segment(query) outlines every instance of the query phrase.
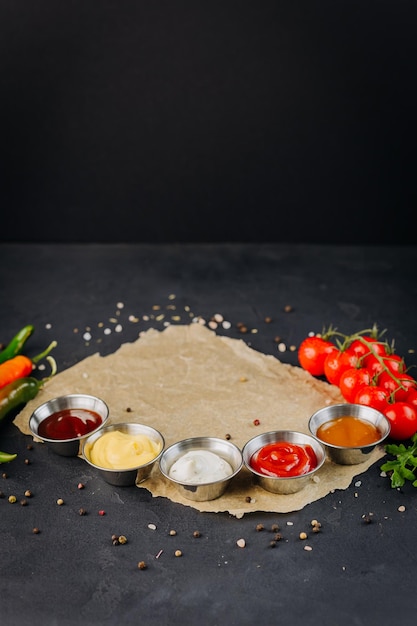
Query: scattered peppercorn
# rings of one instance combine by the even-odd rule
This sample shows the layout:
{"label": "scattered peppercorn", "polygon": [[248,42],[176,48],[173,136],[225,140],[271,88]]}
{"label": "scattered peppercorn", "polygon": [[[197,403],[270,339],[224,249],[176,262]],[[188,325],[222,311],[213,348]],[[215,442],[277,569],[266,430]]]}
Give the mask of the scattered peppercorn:
{"label": "scattered peppercorn", "polygon": [[20,499],[20,503],[22,506],[26,506],[27,505],[27,501],[26,499],[22,499],[21,501]]}
{"label": "scattered peppercorn", "polygon": [[273,524],[271,527],[271,531],[273,532],[277,532],[279,531],[279,527],[278,524]]}
{"label": "scattered peppercorn", "polygon": [[104,516],[105,515],[105,511],[103,510],[99,510],[98,513],[100,516]]}
{"label": "scattered peppercorn", "polygon": [[82,489],[84,489],[84,484],[80,482],[80,484],[79,482],[77,488],[81,490]]}
{"label": "scattered peppercorn", "polygon": [[182,555],[182,551],[180,550],[176,550],[175,553],[175,557],[181,557]]}
{"label": "scattered peppercorn", "polygon": [[138,564],[138,569],[143,570],[147,568],[147,566],[145,562],[146,561],[139,561]]}
{"label": "scattered peppercorn", "polygon": [[4,498],[5,496],[5,495],[1,490],[0,492],[0,498]]}
{"label": "scattered peppercorn", "polygon": [[246,496],[245,498],[245,502],[248,503],[250,503],[252,500],[251,496]]}
{"label": "scattered peppercorn", "polygon": [[265,316],[264,322],[268,324],[272,322],[272,318],[268,316],[266,318]]}
{"label": "scattered peppercorn", "polygon": [[80,507],[79,511],[78,511],[80,516],[83,516],[87,514],[85,513],[87,513],[85,509],[81,508]]}
{"label": "scattered peppercorn", "polygon": [[126,536],[122,535],[120,535],[118,539],[120,544],[124,545],[125,544],[127,543],[127,539]]}
{"label": "scattered peppercorn", "polygon": [[56,503],[58,504],[56,505],[62,506],[64,504],[64,500],[62,498],[58,498],[60,499],[57,499]]}
{"label": "scattered peppercorn", "polygon": [[26,498],[27,497],[32,497],[32,494],[30,490],[26,490],[24,494]]}
{"label": "scattered peppercorn", "polygon": [[260,523],[259,522],[256,526],[256,531],[263,531],[264,529],[264,525]]}
{"label": "scattered peppercorn", "polygon": [[28,449],[26,450],[31,450],[33,449],[33,445],[32,444],[28,444],[26,448]]}
{"label": "scattered peppercorn", "polygon": [[284,312],[288,313],[293,311],[293,307],[290,305],[285,305],[284,310]]}
{"label": "scattered peppercorn", "polygon": [[364,523],[368,524],[372,522],[373,520],[373,513],[370,513],[362,515],[362,520],[363,518]]}
{"label": "scattered peppercorn", "polygon": [[271,548],[275,548],[276,546],[276,542],[277,541],[273,540],[269,542],[271,543],[269,544]]}
{"label": "scattered peppercorn", "polygon": [[126,409],[126,413],[127,411],[128,413],[132,411],[133,410],[129,407],[127,407]]}
{"label": "scattered peppercorn", "polygon": [[5,473],[2,473],[2,477],[3,479],[7,479],[8,477],[7,473],[3,472]]}
{"label": "scattered peppercorn", "polygon": [[12,495],[10,495],[8,499],[9,503],[15,503],[17,500],[16,496]]}
{"label": "scattered peppercorn", "polygon": [[280,343],[282,338],[279,336],[275,336],[274,338],[274,342],[276,343]]}
{"label": "scattered peppercorn", "polygon": [[32,531],[33,533],[34,534],[39,534],[40,532],[39,528],[35,527],[35,529],[34,527]]}
{"label": "scattered peppercorn", "polygon": [[259,419],[255,419],[253,422],[253,423],[255,426],[259,426],[260,425],[260,421]]}
{"label": "scattered peppercorn", "polygon": [[171,536],[175,536],[177,534],[176,530],[172,529],[169,531],[169,535]]}
{"label": "scattered peppercorn", "polygon": [[25,459],[24,462],[27,466],[28,465],[32,462],[28,459]]}
{"label": "scattered peppercorn", "polygon": [[196,530],[193,533],[193,537],[196,538],[200,538],[201,536],[201,535],[200,531]]}
{"label": "scattered peppercorn", "polygon": [[231,438],[231,436],[228,432],[225,436],[226,441],[227,440],[230,440]]}
{"label": "scattered peppercorn", "polygon": [[274,536],[274,540],[277,541],[283,540],[281,539],[283,538],[282,534],[278,533],[277,532]]}
{"label": "scattered peppercorn", "polygon": [[300,532],[299,536],[300,540],[306,540],[307,538],[307,533],[305,532]]}

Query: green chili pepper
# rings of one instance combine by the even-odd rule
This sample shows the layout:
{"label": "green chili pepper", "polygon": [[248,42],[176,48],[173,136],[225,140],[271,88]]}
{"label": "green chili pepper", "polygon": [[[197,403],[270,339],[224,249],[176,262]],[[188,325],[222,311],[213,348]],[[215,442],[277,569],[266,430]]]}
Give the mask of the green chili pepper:
{"label": "green chili pepper", "polygon": [[1,452],[0,450],[0,464],[9,462],[13,460],[17,457],[17,454],[10,454],[5,452]]}
{"label": "green chili pepper", "polygon": [[24,405],[35,397],[45,382],[54,376],[56,372],[56,363],[52,357],[48,355],[47,360],[50,362],[52,369],[51,375],[43,379],[39,380],[34,377],[26,377],[15,380],[0,389],[0,423],[8,417],[12,411]]}
{"label": "green chili pepper", "polygon": [[25,343],[29,337],[33,334],[34,330],[34,325],[27,325],[18,332],[4,349],[0,353],[0,364],[12,358],[20,353]]}

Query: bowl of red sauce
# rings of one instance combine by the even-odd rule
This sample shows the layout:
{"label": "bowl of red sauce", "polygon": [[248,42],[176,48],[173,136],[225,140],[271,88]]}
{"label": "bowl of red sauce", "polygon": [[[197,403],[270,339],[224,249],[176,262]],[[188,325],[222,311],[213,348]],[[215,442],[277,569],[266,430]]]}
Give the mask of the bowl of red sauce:
{"label": "bowl of red sauce", "polygon": [[368,406],[357,404],[345,403],[324,407],[313,414],[309,420],[309,428],[311,435],[324,445],[330,460],[338,464],[347,465],[353,465],[363,463],[375,449],[383,443],[390,433],[390,424],[388,419],[380,412]]}
{"label": "bowl of red sauce", "polygon": [[77,456],[80,451],[80,443],[87,437],[102,428],[109,418],[109,410],[107,404],[100,398],[85,394],[67,394],[47,401],[35,409],[29,420],[29,427],[34,437],[42,441],[56,453],[62,456]]}
{"label": "bowl of red sauce", "polygon": [[280,494],[292,494],[298,492],[314,479],[315,475],[324,463],[326,456],[324,446],[312,436],[297,431],[281,430],[263,433],[249,440],[244,446],[242,452],[244,465],[252,474],[256,482],[264,489],[270,492]]}

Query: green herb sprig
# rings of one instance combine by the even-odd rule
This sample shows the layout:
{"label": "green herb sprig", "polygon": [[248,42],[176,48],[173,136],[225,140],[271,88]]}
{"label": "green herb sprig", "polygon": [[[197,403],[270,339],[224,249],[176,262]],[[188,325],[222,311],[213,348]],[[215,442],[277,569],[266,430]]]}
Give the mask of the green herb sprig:
{"label": "green herb sprig", "polygon": [[389,444],[385,446],[386,452],[396,458],[385,462],[380,469],[389,475],[392,488],[402,487],[407,480],[412,482],[413,486],[417,488],[417,432],[411,439],[411,445],[407,446],[404,444]]}

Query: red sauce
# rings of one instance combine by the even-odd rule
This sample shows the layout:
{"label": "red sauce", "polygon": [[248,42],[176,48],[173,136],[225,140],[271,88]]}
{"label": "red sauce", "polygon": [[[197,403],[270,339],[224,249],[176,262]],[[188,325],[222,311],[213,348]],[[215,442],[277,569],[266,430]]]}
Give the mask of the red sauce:
{"label": "red sauce", "polygon": [[49,439],[60,440],[66,440],[75,438],[86,435],[97,428],[102,422],[101,416],[97,413],[88,409],[76,408],[74,409],[64,409],[54,413],[49,416],[39,424],[38,431],[39,436]]}
{"label": "red sauce", "polygon": [[266,445],[260,449],[251,457],[250,464],[254,470],[263,475],[275,477],[296,477],[307,473],[313,470],[317,465],[317,458],[313,449],[310,445],[300,445],[288,442],[275,442]]}

